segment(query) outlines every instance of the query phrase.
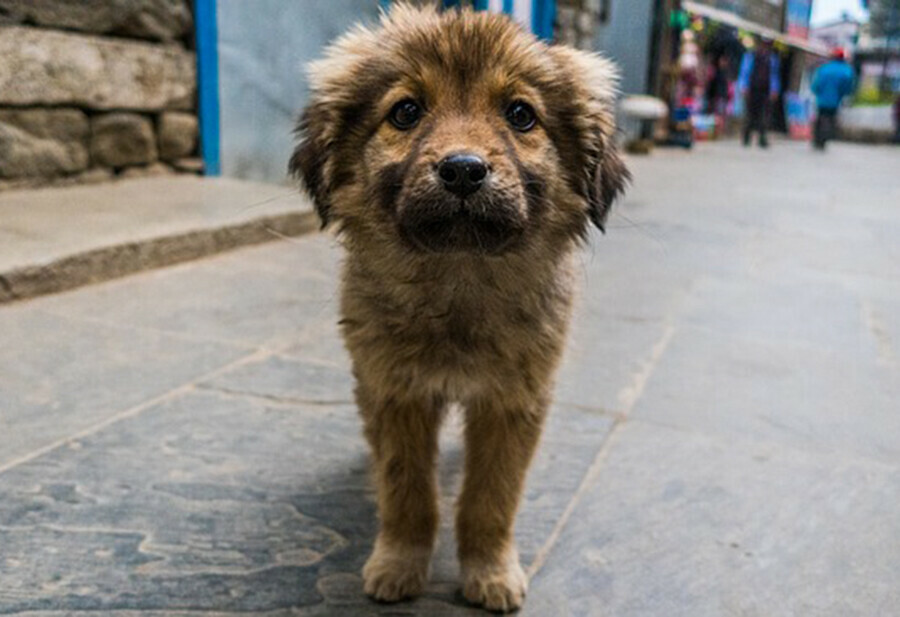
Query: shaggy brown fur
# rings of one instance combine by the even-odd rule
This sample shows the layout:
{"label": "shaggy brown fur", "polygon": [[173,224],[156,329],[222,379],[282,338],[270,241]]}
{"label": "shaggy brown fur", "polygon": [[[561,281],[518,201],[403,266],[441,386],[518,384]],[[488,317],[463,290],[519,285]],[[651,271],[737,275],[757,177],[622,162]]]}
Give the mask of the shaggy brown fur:
{"label": "shaggy brown fur", "polygon": [[[465,11],[440,12],[399,5],[374,29],[357,28],[336,42],[311,69],[312,95],[298,129],[300,141],[289,167],[302,178],[324,223],[335,226],[348,254],[343,269],[342,330],[353,360],[358,404],[372,452],[381,528],[372,554],[363,571],[365,591],[378,600],[394,601],[422,592],[439,523],[435,471],[439,427],[447,405],[458,402],[466,412],[465,482],[458,502],[457,532],[465,598],[493,610],[512,610],[522,605],[527,583],[515,549],[512,528],[526,472],[539,439],[569,321],[574,283],[572,260],[591,220],[599,227],[628,176],[612,142],[616,73],[611,64],[596,55],[543,44],[503,16]],[[438,164],[449,155],[464,153],[482,158],[488,173],[479,190],[462,198],[442,186]],[[517,102],[534,112],[534,127],[516,126],[510,109]],[[396,111],[411,100],[419,112]]]}

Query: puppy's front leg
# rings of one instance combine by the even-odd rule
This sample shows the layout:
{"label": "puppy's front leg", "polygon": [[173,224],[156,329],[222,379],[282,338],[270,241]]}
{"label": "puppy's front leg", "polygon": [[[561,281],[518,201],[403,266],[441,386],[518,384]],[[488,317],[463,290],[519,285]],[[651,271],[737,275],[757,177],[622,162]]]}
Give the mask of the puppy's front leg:
{"label": "puppy's front leg", "polygon": [[404,394],[389,398],[379,398],[369,395],[362,385],[356,393],[365,426],[365,432],[372,450],[379,514],[381,525],[374,549],[363,570],[364,591],[379,601],[392,602],[422,593],[425,587],[438,526],[438,502],[435,473],[438,437],[442,411],[440,403],[434,400],[417,400]]}
{"label": "puppy's front leg", "polygon": [[495,611],[510,611],[521,607],[527,587],[527,579],[521,567],[513,536],[513,525],[528,466],[538,443],[546,411],[545,403],[523,408],[508,407],[496,401],[482,400],[474,403],[467,412],[465,437],[466,445],[465,479],[457,513],[457,536],[463,580],[463,593],[467,600]]}

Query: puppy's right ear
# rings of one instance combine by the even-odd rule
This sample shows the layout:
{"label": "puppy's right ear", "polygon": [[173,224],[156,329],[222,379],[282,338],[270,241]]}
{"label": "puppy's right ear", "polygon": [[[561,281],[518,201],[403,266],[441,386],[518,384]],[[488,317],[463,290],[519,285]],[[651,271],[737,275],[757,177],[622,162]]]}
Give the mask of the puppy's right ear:
{"label": "puppy's right ear", "polygon": [[289,161],[289,172],[302,181],[305,189],[313,201],[316,211],[320,218],[323,229],[330,221],[331,215],[330,194],[326,177],[326,166],[332,145],[326,136],[329,119],[327,111],[321,103],[311,103],[303,112],[295,130],[298,139],[298,143]]}
{"label": "puppy's right ear", "polygon": [[327,47],[323,57],[307,65],[310,101],[302,114],[295,130],[297,145],[289,161],[289,172],[300,179],[313,202],[324,227],[338,217],[340,208],[333,208],[333,193],[348,181],[349,174],[341,169],[342,161],[346,163],[347,139],[359,132],[354,132],[365,106],[373,102],[371,84],[386,82],[377,69],[384,66],[385,40],[385,28],[400,18],[414,14],[414,10],[400,3],[390,13],[382,15],[380,28],[376,29],[360,26],[355,27]]}

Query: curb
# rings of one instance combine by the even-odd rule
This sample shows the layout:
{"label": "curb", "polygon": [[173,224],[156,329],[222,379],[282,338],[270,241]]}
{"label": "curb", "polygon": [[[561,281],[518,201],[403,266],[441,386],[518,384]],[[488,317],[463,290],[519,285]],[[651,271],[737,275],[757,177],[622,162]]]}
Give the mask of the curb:
{"label": "curb", "polygon": [[298,236],[318,230],[318,221],[312,211],[274,215],[243,223],[216,228],[190,231],[173,235],[99,248],[61,258],[47,264],[21,267],[0,273],[0,304],[23,300],[117,278],[144,271],[194,260],[241,247],[264,243],[284,237]]}

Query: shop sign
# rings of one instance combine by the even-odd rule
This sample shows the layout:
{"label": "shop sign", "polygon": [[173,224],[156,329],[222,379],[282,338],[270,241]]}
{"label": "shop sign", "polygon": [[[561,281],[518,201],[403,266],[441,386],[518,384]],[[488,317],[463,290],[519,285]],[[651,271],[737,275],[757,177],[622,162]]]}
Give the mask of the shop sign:
{"label": "shop sign", "polygon": [[804,39],[808,39],[812,4],[812,0],[787,0],[786,14],[786,31],[788,35]]}

